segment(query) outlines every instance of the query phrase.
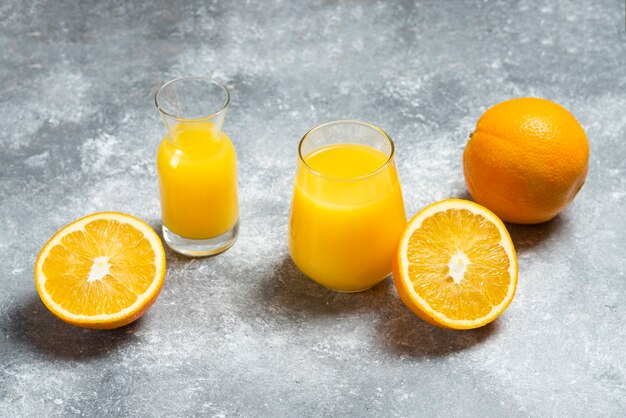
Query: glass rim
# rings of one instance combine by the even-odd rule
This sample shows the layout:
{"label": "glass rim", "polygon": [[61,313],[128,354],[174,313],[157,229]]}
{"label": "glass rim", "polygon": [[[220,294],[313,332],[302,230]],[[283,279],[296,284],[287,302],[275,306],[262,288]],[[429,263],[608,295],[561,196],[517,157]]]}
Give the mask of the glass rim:
{"label": "glass rim", "polygon": [[[313,174],[321,178],[338,182],[357,182],[365,180],[374,176],[381,172],[393,161],[395,154],[395,144],[389,135],[382,128],[367,122],[351,119],[346,119],[342,120],[336,120],[327,122],[317,125],[306,132],[299,142],[298,151],[299,161]],[[344,178],[325,174],[314,169],[307,163],[302,153],[303,144],[310,134],[322,128],[338,124],[354,124],[361,125],[379,132],[387,140],[391,147],[388,158],[382,165],[375,170],[359,176]]]}
{"label": "glass rim", "polygon": [[[224,112],[228,108],[230,101],[230,92],[224,84],[216,80],[209,77],[197,76],[184,76],[175,78],[163,84],[156,92],[154,96],[155,105],[160,113],[176,120],[181,121],[201,121],[213,118]],[[175,83],[182,81],[188,81],[191,80],[198,80],[211,83],[221,88],[227,97],[219,110],[207,115],[195,118],[188,118],[176,115],[166,111],[159,103],[159,94],[167,87]]]}

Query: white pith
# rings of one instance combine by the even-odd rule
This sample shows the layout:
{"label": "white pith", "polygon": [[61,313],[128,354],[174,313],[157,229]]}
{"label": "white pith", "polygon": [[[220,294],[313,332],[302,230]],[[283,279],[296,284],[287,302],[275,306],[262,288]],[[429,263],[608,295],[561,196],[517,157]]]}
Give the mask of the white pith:
{"label": "white pith", "polygon": [[[501,221],[495,215],[471,202],[458,199],[451,199],[433,204],[424,209],[411,220],[408,229],[404,232],[400,250],[401,257],[400,262],[401,276],[406,283],[406,287],[412,296],[431,317],[436,318],[443,324],[453,324],[458,327],[469,328],[489,321],[495,318],[499,313],[510,301],[514,295],[517,281],[517,264],[514,247],[510,241],[508,232]],[[439,212],[450,210],[467,210],[475,214],[482,216],[491,222],[498,230],[502,238],[499,244],[505,251],[510,261],[508,272],[511,278],[506,296],[501,303],[493,307],[487,315],[473,320],[460,320],[450,318],[443,314],[432,309],[428,303],[415,292],[408,270],[409,262],[407,258],[409,237],[421,226],[424,220]]]}
{"label": "white pith", "polygon": [[88,283],[101,280],[110,273],[109,256],[100,256],[94,258],[93,263],[87,278]]}
{"label": "white pith", "polygon": [[448,264],[449,273],[448,273],[453,280],[456,284],[460,284],[463,279],[468,266],[471,262],[470,260],[464,252],[459,250],[454,254],[452,255]]}
{"label": "white pith", "polygon": [[[68,226],[51,238],[43,248],[35,266],[38,289],[44,289],[46,277],[43,271],[43,263],[52,248],[60,243],[61,239],[68,234],[80,230],[84,230],[85,225],[96,220],[115,220],[121,223],[129,224],[143,233],[144,237],[149,241],[155,255],[155,279],[144,293],[137,296],[137,300],[130,306],[114,314],[86,315],[78,315],[68,311],[54,301],[47,292],[39,292],[46,305],[53,311],[72,321],[93,323],[110,322],[130,316],[141,308],[155,293],[163,283],[165,264],[165,258],[162,244],[158,236],[149,225],[138,219],[124,214],[110,212],[112,213],[97,213],[78,220]],[[107,268],[103,262],[106,257],[108,265],[108,257],[102,256],[94,258],[94,264],[89,274],[88,282],[98,280],[98,276]]]}

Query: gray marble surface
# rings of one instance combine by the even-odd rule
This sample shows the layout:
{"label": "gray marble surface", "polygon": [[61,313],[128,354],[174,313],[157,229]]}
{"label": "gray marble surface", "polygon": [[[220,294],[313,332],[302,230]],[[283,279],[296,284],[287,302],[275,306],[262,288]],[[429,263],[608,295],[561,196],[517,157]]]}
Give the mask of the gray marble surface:
{"label": "gray marble surface", "polygon": [[[624,416],[626,408],[626,220],[626,39],[623,1],[520,0],[516,1],[166,1],[144,2],[2,0],[0,4],[0,200],[0,416],[586,416]],[[356,118],[382,125],[396,141],[398,165],[408,214],[442,198],[466,196],[460,157],[469,133],[484,110],[496,102],[519,96],[540,96],[556,101],[572,111],[586,129],[592,148],[587,183],[572,205],[554,221],[538,226],[508,226],[519,254],[520,278],[517,296],[505,314],[489,327],[467,332],[444,331],[426,324],[403,306],[390,280],[365,293],[351,295],[328,292],[302,276],[288,258],[285,237],[298,140],[311,126],[333,119]],[[81,216],[103,210],[128,212],[161,228],[154,154],[164,131],[152,98],[158,85],[180,75],[208,75],[226,82],[234,98],[225,126],[238,150],[242,229],[237,245],[219,257],[191,260],[167,251],[168,272],[161,298],[139,322],[109,333],[74,328],[54,318],[40,302],[32,279],[37,251],[59,227]]]}

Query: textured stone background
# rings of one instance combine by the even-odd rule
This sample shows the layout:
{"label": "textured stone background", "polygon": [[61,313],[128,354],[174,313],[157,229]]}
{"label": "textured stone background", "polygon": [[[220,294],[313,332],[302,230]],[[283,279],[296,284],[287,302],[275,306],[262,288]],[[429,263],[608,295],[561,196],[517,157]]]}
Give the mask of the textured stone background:
{"label": "textured stone background", "polygon": [[[624,205],[626,201],[626,37],[623,0],[572,2],[564,0],[474,1],[173,1],[139,2],[3,0],[0,4],[0,228],[0,416],[420,416],[623,416],[626,406],[626,257]],[[287,257],[285,236],[298,139],[309,127],[336,118],[359,118],[383,126],[396,141],[398,162],[408,214],[443,197],[466,196],[460,157],[469,132],[484,109],[508,97],[543,96],[569,108],[586,128],[591,144],[589,180],[573,204],[554,221],[535,227],[509,226],[521,259],[518,295],[504,315],[489,327],[469,332],[444,331],[425,324],[400,303],[390,280],[360,295],[332,294],[302,276]],[[85,214],[103,210],[124,211],[161,227],[154,157],[164,131],[152,100],[157,86],[179,75],[209,75],[226,82],[234,98],[225,126],[238,149],[242,226],[240,239],[231,250],[215,258],[192,260],[168,252],[168,275],[158,303],[138,322],[115,332],[94,332],[68,326],[51,316],[38,299],[31,274],[38,250],[59,227]]]}

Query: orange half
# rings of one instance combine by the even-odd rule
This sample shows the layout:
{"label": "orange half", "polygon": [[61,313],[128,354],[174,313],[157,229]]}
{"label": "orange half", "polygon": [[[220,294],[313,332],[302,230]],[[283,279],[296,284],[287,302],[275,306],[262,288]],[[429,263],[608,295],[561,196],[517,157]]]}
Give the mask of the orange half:
{"label": "orange half", "polygon": [[497,318],[510,304],[515,294],[518,277],[517,257],[512,241],[502,221],[489,210],[475,203],[459,199],[447,199],[426,207],[410,220],[400,240],[393,263],[393,277],[400,297],[407,306],[425,321],[437,326],[454,329],[469,329],[483,326]]}
{"label": "orange half", "polygon": [[120,213],[104,212],[93,214],[70,223],[57,232],[45,245],[40,252],[35,265],[35,283],[42,301],[53,314],[65,322],[82,327],[108,329],[123,326],[139,318],[154,302],[159,294],[163,284],[166,266],[164,249],[158,236],[148,224],[132,216]]}

